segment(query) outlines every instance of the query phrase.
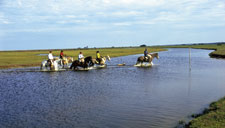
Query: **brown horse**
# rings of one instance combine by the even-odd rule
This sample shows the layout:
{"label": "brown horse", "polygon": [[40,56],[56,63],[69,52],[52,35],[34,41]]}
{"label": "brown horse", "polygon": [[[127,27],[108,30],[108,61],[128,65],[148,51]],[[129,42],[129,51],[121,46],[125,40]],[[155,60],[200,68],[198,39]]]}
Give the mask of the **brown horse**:
{"label": "brown horse", "polygon": [[138,57],[136,65],[140,63],[143,64],[141,63],[146,62],[151,63],[154,58],[158,58],[157,59],[159,58],[158,53],[151,53],[153,54],[149,54],[148,53],[149,57],[146,57],[142,56]]}

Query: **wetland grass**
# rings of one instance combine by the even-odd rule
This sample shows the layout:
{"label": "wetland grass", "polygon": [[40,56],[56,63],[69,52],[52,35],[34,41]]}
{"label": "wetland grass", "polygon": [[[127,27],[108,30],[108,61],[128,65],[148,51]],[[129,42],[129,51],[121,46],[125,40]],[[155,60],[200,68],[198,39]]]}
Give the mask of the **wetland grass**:
{"label": "wetland grass", "polygon": [[[47,59],[47,56],[40,56],[40,54],[48,54],[49,50],[23,50],[20,51],[0,51],[0,69],[10,68],[23,67],[29,67],[38,66],[40,65],[42,61]],[[130,55],[138,54],[142,54],[145,48],[141,47],[131,47],[133,48],[127,47],[129,48],[102,48],[82,49],[63,49],[64,51],[64,55],[72,57],[75,59],[77,59],[77,57],[80,51],[82,51],[85,57],[86,56],[91,56],[94,58],[95,58],[96,52],[98,49],[103,57],[104,56],[108,55],[111,57],[116,57]],[[148,46],[148,50],[151,52],[154,52],[165,51],[165,49],[159,48],[153,47],[155,48],[149,47]],[[60,50],[59,49],[55,50],[53,49],[51,50],[54,56],[59,56],[60,52]]]}

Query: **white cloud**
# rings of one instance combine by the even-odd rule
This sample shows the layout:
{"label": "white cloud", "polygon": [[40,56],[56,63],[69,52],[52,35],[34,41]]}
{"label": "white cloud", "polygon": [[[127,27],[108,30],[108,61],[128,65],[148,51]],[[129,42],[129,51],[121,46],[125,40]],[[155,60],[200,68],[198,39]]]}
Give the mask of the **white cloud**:
{"label": "white cloud", "polygon": [[0,24],[11,24],[13,22],[11,22],[6,18],[4,14],[0,12]]}
{"label": "white cloud", "polygon": [[65,15],[66,18],[77,18],[77,16],[75,15]]}
{"label": "white cloud", "polygon": [[126,22],[122,22],[118,23],[113,23],[113,25],[118,26],[128,26],[132,25],[132,23]]}
{"label": "white cloud", "polygon": [[119,26],[144,25],[169,24],[167,25],[178,23],[181,25],[195,24],[199,24],[203,21],[208,23],[209,21],[213,24],[221,24],[225,19],[225,2],[217,0],[173,0],[106,0],[4,0],[3,5],[1,7],[0,11],[4,11],[7,17],[0,17],[0,22],[3,24],[8,24],[13,23],[18,24],[19,27],[22,24],[51,26],[53,25],[57,26],[57,24],[68,24],[80,25],[84,23],[93,27],[93,25],[100,26],[104,23],[104,27],[110,27],[110,25]]}
{"label": "white cloud", "polygon": [[[0,33],[4,33],[7,38],[7,34],[25,32],[36,34],[47,33],[62,35],[72,34],[77,36],[82,41],[96,39],[95,41],[108,40],[112,37],[111,41],[114,42],[113,37],[118,37],[117,41],[124,38],[133,40],[137,40],[137,42],[149,40],[151,35],[151,40],[154,41],[162,40],[163,42],[167,42],[167,39],[176,39],[178,35],[174,34],[174,37],[166,37],[168,32],[175,31],[172,33],[180,33],[177,31],[182,31],[187,36],[193,29],[195,33],[201,32],[202,30],[210,32],[208,33],[218,35],[224,32],[225,22],[225,0],[1,0],[0,9]],[[95,38],[89,38],[86,35],[95,35]],[[185,37],[180,36],[181,40],[185,40]],[[108,35],[108,37],[102,36],[103,34]],[[165,38],[161,38],[164,33]],[[55,37],[57,42],[59,37]],[[176,42],[175,40],[171,40],[171,42]],[[222,31],[218,34],[218,30]],[[120,37],[117,35],[124,35]],[[195,37],[199,37],[196,34]],[[190,40],[191,38],[186,39]]]}
{"label": "white cloud", "polygon": [[19,0],[17,1],[19,6],[20,6],[21,8],[22,4],[21,0]]}
{"label": "white cloud", "polygon": [[117,16],[121,17],[132,16],[137,16],[144,15],[144,12],[136,11],[119,11],[115,12],[112,12],[110,16]]}
{"label": "white cloud", "polygon": [[76,24],[83,23],[81,24],[86,23],[88,23],[88,20],[61,20],[63,21],[59,21],[56,23],[63,24],[74,24],[72,23]]}

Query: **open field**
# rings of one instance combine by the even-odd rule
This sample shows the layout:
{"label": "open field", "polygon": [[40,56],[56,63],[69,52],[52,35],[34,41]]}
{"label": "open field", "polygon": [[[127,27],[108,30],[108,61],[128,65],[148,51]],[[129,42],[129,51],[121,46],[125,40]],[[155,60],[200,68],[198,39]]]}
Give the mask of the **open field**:
{"label": "open field", "polygon": [[211,103],[209,108],[204,111],[203,114],[199,115],[189,123],[187,127],[194,128],[224,128],[225,124],[225,97],[223,97],[223,98],[216,102]]}
{"label": "open field", "polygon": [[215,50],[215,51],[210,53],[209,56],[212,57],[225,58],[225,44],[203,44],[201,45],[182,45],[166,46],[161,46],[161,48],[189,48],[204,49],[208,49]]}
{"label": "open field", "polygon": [[[0,54],[0,69],[18,67],[24,67],[39,66],[43,60],[47,59],[47,56],[38,56],[41,54],[48,54],[49,50],[30,50],[26,51],[1,51]],[[70,49],[64,50],[64,55],[74,57],[74,59],[77,59],[77,57],[80,51],[82,51],[85,57],[86,56],[91,56],[95,58],[96,51],[99,50],[102,56],[108,55],[111,57],[125,56],[127,55],[142,54],[144,50],[144,48],[142,47],[138,47],[136,48],[109,48],[89,49]],[[157,48],[150,48],[149,46],[148,51],[152,52],[165,51],[165,49]],[[55,56],[59,56],[60,52],[60,50],[52,50],[53,55]]]}

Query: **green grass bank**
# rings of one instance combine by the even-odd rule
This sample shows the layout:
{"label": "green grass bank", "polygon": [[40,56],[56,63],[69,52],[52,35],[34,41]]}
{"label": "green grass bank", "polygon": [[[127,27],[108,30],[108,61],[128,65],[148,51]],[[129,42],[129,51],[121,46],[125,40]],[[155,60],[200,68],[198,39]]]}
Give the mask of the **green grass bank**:
{"label": "green grass bank", "polygon": [[202,114],[196,115],[195,114],[195,118],[189,122],[186,126],[186,128],[225,128],[225,97],[223,97],[223,98],[217,101],[210,104],[209,108],[204,110]]}
{"label": "green grass bank", "polygon": [[201,49],[216,50],[212,52],[208,55],[211,57],[216,58],[225,58],[225,44],[221,44],[219,43],[217,44],[206,44],[198,45],[200,44],[194,45],[180,45],[166,46],[162,46],[159,48],[190,48]]}
{"label": "green grass bank", "polygon": [[[0,51],[0,69],[12,68],[23,67],[29,67],[38,66],[40,65],[42,61],[47,59],[47,56],[40,56],[40,54],[48,54],[49,52],[49,50],[23,50],[19,51]],[[86,56],[91,56],[95,59],[96,51],[99,50],[102,56],[108,55],[111,57],[116,57],[130,55],[138,54],[142,54],[143,53],[145,48],[143,47],[129,47],[127,48],[103,48],[83,49],[63,49],[64,51],[64,55],[72,57],[75,59],[77,59],[79,52],[82,51],[85,57]],[[165,49],[154,47],[155,48],[149,47],[148,46],[148,51],[153,52],[165,51]],[[59,56],[60,52],[60,50],[59,49],[55,50],[53,49],[51,50],[54,56]]]}

